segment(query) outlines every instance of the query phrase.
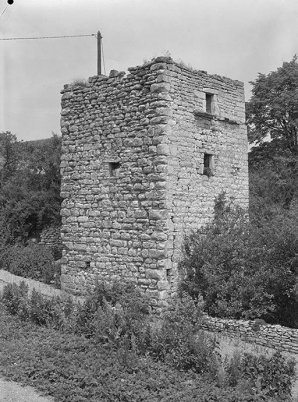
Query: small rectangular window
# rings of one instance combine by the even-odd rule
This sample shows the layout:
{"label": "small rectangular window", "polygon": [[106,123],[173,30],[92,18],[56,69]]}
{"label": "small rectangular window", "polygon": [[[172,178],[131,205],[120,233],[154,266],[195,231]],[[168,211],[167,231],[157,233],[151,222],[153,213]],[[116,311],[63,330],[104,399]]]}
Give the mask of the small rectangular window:
{"label": "small rectangular window", "polygon": [[117,175],[118,170],[119,170],[121,165],[120,162],[109,162],[109,172],[111,177],[112,175],[112,177]]}
{"label": "small rectangular window", "polygon": [[213,108],[214,96],[215,95],[211,94],[206,93],[206,113],[213,114]]}
{"label": "small rectangular window", "polygon": [[91,264],[91,262],[90,261],[86,261],[85,264],[85,268],[90,268]]}
{"label": "small rectangular window", "polygon": [[204,165],[203,174],[208,176],[209,177],[214,175],[214,155],[206,153],[204,155]]}

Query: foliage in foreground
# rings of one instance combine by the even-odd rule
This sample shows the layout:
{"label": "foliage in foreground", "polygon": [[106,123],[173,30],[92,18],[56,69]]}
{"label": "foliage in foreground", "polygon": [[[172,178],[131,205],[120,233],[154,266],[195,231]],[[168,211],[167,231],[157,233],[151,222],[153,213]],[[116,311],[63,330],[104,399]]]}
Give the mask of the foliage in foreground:
{"label": "foliage in foreground", "polygon": [[278,353],[271,358],[247,356],[234,358],[226,365],[221,364],[214,345],[198,328],[202,319],[201,304],[197,305],[193,300],[185,296],[169,307],[160,325],[153,329],[148,326],[148,304],[141,294],[130,285],[115,284],[111,285],[99,284],[94,293],[77,310],[71,302],[58,299],[47,300],[35,292],[29,298],[26,286],[9,285],[5,288],[3,302],[7,310],[18,317],[14,320],[0,310],[0,352],[1,361],[0,373],[8,378],[34,385],[44,392],[55,396],[57,401],[143,401],[186,402],[190,401],[205,402],[217,402],[290,401],[290,388],[294,375],[293,362],[286,362]]}
{"label": "foliage in foreground", "polygon": [[245,393],[241,394],[233,389],[222,389],[215,384],[191,372],[180,372],[162,363],[153,361],[147,357],[140,357],[137,362],[129,360],[129,354],[125,359],[121,358],[121,351],[115,350],[106,350],[103,346],[96,344],[82,336],[62,333],[48,328],[38,327],[7,317],[2,311],[0,323],[1,336],[0,341],[0,354],[1,360],[0,371],[1,375],[9,379],[32,385],[47,394],[53,395],[56,401],[63,402],[108,402],[121,401],[138,402],[142,401],[159,402],[187,402],[192,401],[203,402],[210,401],[219,402],[254,401]]}
{"label": "foliage in foreground", "polygon": [[196,299],[201,294],[205,302],[205,310],[211,315],[220,317],[253,319],[261,318],[271,323],[278,323],[286,326],[298,328],[298,324],[296,312],[298,307],[298,256],[298,221],[296,217],[286,219],[279,216],[269,222],[264,221],[258,225],[249,222],[246,213],[231,203],[227,203],[224,194],[217,199],[215,206],[215,217],[212,223],[191,234],[185,241],[184,252],[184,257],[179,266],[184,277],[181,287]]}

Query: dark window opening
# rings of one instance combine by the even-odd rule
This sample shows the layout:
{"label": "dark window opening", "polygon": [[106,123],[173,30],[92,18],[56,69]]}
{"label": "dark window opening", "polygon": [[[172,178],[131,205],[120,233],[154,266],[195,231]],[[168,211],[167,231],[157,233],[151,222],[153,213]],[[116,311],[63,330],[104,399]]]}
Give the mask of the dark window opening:
{"label": "dark window opening", "polygon": [[91,264],[91,262],[90,261],[86,261],[85,263],[85,267],[88,268],[90,268]]}
{"label": "dark window opening", "polygon": [[214,155],[205,153],[204,156],[204,165],[203,174],[208,176],[209,177],[214,175]]}
{"label": "dark window opening", "polygon": [[110,176],[116,176],[116,174],[119,169],[121,165],[120,162],[109,162],[109,168]]}
{"label": "dark window opening", "polygon": [[213,102],[214,96],[215,95],[211,94],[206,93],[206,112],[210,114],[214,113],[213,112]]}
{"label": "dark window opening", "polygon": [[171,269],[166,269],[166,275],[168,278],[171,274]]}

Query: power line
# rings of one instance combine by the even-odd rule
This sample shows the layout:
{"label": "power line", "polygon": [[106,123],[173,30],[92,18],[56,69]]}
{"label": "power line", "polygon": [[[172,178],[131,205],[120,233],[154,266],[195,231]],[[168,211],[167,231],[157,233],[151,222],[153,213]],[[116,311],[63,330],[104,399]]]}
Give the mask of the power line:
{"label": "power line", "polygon": [[0,41],[19,40],[32,40],[51,39],[55,39],[66,38],[70,38],[87,37],[96,36],[96,34],[91,34],[87,35],[71,35],[57,36],[53,36],[35,37],[25,37],[7,38],[0,38]]}
{"label": "power line", "polygon": [[6,5],[6,6],[2,12],[0,16],[2,16],[5,12],[8,7],[8,5]]}

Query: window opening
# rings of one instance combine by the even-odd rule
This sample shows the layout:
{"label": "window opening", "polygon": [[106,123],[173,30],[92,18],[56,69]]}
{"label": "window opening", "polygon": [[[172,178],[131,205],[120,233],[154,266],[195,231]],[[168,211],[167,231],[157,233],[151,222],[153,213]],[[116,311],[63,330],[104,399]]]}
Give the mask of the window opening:
{"label": "window opening", "polygon": [[204,165],[203,174],[208,176],[209,177],[214,175],[214,155],[206,153],[204,155]]}
{"label": "window opening", "polygon": [[109,162],[109,168],[110,176],[116,176],[116,174],[119,169],[121,165],[120,162]]}
{"label": "window opening", "polygon": [[214,96],[215,95],[211,94],[206,93],[206,112],[210,114],[214,113],[213,112],[213,106]]}
{"label": "window opening", "polygon": [[88,268],[90,268],[91,264],[91,262],[90,261],[86,261],[85,263],[85,267]]}

